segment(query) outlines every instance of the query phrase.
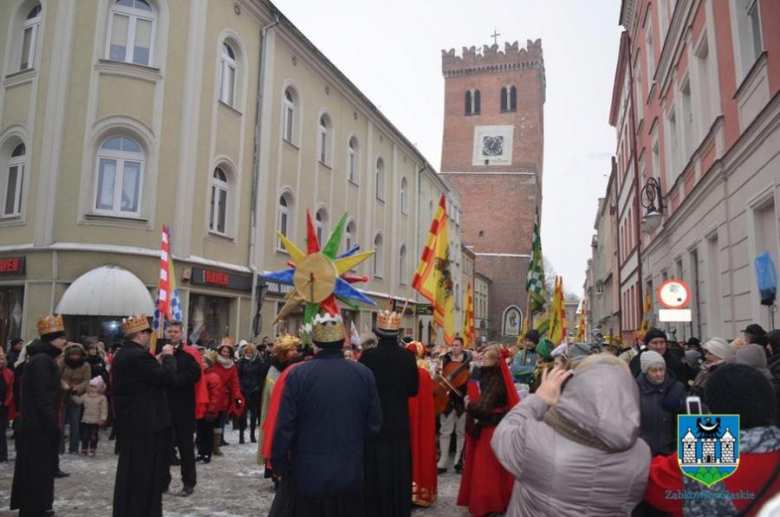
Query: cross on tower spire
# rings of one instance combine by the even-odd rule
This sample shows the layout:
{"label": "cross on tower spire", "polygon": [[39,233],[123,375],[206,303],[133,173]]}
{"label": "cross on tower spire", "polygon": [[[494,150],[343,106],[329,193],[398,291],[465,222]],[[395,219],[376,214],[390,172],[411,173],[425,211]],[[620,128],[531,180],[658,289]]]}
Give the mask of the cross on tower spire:
{"label": "cross on tower spire", "polygon": [[489,36],[493,38],[494,38],[494,44],[497,45],[497,38],[502,34],[498,33],[494,25],[494,33]]}

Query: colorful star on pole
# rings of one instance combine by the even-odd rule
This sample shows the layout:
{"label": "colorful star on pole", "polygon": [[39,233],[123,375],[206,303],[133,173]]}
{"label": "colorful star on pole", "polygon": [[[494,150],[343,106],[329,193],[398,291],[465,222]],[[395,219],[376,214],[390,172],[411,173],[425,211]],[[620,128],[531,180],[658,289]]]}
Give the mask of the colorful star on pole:
{"label": "colorful star on pole", "polygon": [[355,246],[341,255],[337,255],[347,217],[345,213],[329,237],[324,247],[320,246],[310,212],[307,209],[307,244],[305,252],[293,243],[280,232],[276,232],[290,257],[290,268],[270,273],[264,276],[268,279],[286,285],[291,285],[295,288],[287,297],[287,301],[276,318],[275,323],[284,319],[299,307],[304,304],[304,329],[309,329],[314,317],[321,310],[331,315],[341,314],[337,301],[341,301],[355,310],[359,308],[351,301],[353,300],[375,305],[374,302],[350,284],[368,281],[366,277],[352,275],[348,272],[373,255],[374,251],[358,253],[359,247]]}

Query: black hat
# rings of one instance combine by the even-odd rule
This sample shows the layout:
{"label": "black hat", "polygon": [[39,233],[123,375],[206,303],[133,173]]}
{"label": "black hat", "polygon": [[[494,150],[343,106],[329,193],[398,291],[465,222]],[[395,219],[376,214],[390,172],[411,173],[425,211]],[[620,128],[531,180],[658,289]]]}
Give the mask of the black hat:
{"label": "black hat", "polygon": [[652,327],[646,332],[644,339],[645,344],[649,344],[653,339],[660,338],[667,340],[667,336],[662,330]]}
{"label": "black hat", "polygon": [[540,340],[540,335],[539,331],[535,329],[531,329],[526,333],[524,338],[527,340],[531,341],[536,344],[538,344]]}
{"label": "black hat", "polygon": [[698,338],[694,337],[692,337],[688,339],[687,343],[686,343],[689,348],[693,347],[701,349],[700,348],[702,347],[701,342]]}
{"label": "black hat", "polygon": [[755,368],[740,364],[722,364],[712,372],[704,388],[704,401],[711,413],[716,414],[740,414],[740,428],[746,429],[777,424],[777,399],[772,385],[765,375]]}
{"label": "black hat", "polygon": [[748,325],[742,332],[748,334],[755,336],[763,336],[767,334],[765,330],[758,324],[753,323]]}

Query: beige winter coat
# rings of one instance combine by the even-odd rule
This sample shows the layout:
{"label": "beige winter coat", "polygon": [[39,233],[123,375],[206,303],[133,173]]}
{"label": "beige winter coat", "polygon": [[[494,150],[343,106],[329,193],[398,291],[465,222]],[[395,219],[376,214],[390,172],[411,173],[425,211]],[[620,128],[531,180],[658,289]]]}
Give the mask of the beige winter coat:
{"label": "beige winter coat", "polygon": [[558,414],[569,423],[576,423],[577,430],[598,440],[606,449],[585,445],[581,437],[566,438],[543,420],[548,408],[544,401],[536,395],[526,397],[506,415],[497,428],[491,442],[492,448],[498,460],[516,478],[507,517],[533,516],[580,517],[627,516],[642,499],[647,483],[651,456],[648,445],[639,438],[640,409],[638,388],[627,369],[608,364],[597,364],[583,371],[578,370],[566,385],[555,407]]}
{"label": "beige winter coat", "polygon": [[83,410],[82,423],[95,424],[106,421],[108,414],[108,407],[107,398],[103,395],[93,396],[88,394],[83,397]]}
{"label": "beige winter coat", "polygon": [[[61,373],[61,380],[71,388],[72,394],[79,395],[85,394],[91,378],[91,366],[86,362],[77,368],[73,369],[65,363],[65,358],[73,348],[79,349],[85,359],[86,357],[86,352],[81,344],[69,342],[66,346],[58,361]],[[71,399],[75,402],[78,403],[75,399]]]}

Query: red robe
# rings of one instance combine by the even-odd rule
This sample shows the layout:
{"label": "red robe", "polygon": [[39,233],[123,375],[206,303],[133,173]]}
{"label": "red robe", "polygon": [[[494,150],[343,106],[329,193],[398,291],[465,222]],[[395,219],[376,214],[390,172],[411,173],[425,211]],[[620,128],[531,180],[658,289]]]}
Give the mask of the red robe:
{"label": "red robe", "polygon": [[209,404],[209,396],[206,383],[205,374],[205,370],[200,352],[196,349],[188,345],[182,346],[182,350],[192,356],[201,368],[201,376],[194,386],[195,392],[195,410],[196,420],[202,419],[206,416],[207,408]]}
{"label": "red robe", "polygon": [[[457,506],[467,506],[471,515],[480,516],[493,513],[504,514],[510,502],[514,482],[514,478],[499,462],[495,456],[491,447],[491,441],[495,430],[495,426],[484,426],[476,440],[467,432],[465,448],[464,468],[457,500]],[[495,413],[505,413],[511,410],[520,400],[503,357],[499,362],[501,376],[506,389],[507,403],[505,407],[493,408]],[[469,397],[473,402],[479,398],[478,384],[471,380],[467,388]]]}
{"label": "red robe", "polygon": [[0,382],[5,382],[7,387],[6,398],[3,402],[3,404],[7,409],[7,420],[11,421],[17,417],[17,413],[14,401],[13,393],[14,375],[13,371],[6,367],[0,370]]}
{"label": "red robe", "polygon": [[270,461],[272,449],[273,437],[277,421],[278,413],[287,376],[292,369],[300,363],[293,363],[288,366],[280,375],[274,384],[268,407],[267,416],[262,429],[264,438],[264,441],[261,448],[261,457],[270,459],[268,462],[270,466]]}
{"label": "red robe", "polygon": [[412,455],[412,500],[413,504],[425,507],[432,505],[437,500],[437,476],[435,414],[432,380],[427,370],[418,366],[419,384],[418,394],[414,397],[409,398],[409,415]]}

